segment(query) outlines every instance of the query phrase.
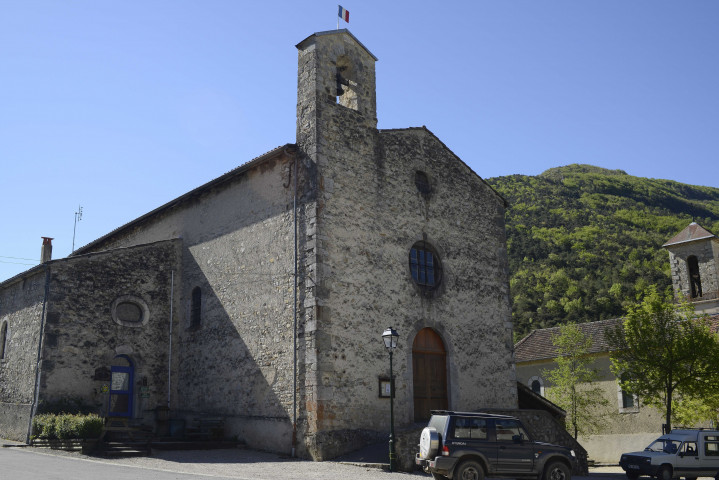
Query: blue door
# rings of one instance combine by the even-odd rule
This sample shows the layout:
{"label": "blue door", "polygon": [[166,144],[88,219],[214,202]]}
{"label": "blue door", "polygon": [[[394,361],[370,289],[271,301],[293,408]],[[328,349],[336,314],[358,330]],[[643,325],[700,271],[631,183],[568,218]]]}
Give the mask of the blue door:
{"label": "blue door", "polygon": [[117,355],[111,367],[111,382],[109,394],[109,405],[108,416],[113,417],[132,417],[133,381],[133,363],[127,355]]}

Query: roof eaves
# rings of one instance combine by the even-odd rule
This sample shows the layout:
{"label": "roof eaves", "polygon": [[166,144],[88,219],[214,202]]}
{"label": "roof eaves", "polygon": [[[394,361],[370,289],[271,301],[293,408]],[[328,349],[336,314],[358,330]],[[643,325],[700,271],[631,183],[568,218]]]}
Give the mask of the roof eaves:
{"label": "roof eaves", "polygon": [[144,221],[153,216],[181,204],[187,200],[200,194],[207,190],[222,184],[244,173],[252,168],[281,154],[286,153],[293,155],[297,152],[297,145],[288,143],[267,152],[204,184],[139,217],[113,230],[107,234],[74,251],[70,256],[79,255],[117,234],[139,224]]}
{"label": "roof eaves", "polygon": [[302,45],[311,38],[314,37],[329,35],[346,34],[348,35],[360,46],[376,61],[379,59],[360,41],[347,29],[337,29],[335,30],[317,32],[310,35],[297,44],[296,43],[296,48],[300,49]]}

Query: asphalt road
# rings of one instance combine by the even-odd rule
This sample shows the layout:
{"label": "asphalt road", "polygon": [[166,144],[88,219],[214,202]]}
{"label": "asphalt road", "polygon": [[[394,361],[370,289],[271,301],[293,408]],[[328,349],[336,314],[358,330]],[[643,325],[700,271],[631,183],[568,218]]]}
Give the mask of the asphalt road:
{"label": "asphalt road", "polygon": [[[337,462],[315,462],[285,458],[272,454],[243,449],[192,451],[170,451],[158,452],[152,457],[127,458],[110,460],[84,456],[76,453],[60,452],[31,447],[0,448],[0,480],[157,480],[225,479],[230,480],[293,480],[297,479],[330,480],[421,480],[432,478],[420,472],[412,473],[397,472],[393,473],[369,466],[350,465]],[[619,467],[593,468],[588,477],[574,477],[575,480],[627,480]]]}

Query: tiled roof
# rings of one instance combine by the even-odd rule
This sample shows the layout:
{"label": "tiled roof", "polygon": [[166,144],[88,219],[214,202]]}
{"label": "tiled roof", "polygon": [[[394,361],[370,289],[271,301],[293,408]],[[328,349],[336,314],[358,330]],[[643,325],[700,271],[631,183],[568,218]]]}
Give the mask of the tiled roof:
{"label": "tiled roof", "polygon": [[675,236],[661,246],[666,247],[678,244],[683,243],[711,238],[717,238],[716,236],[693,221],[692,223]]}
{"label": "tiled roof", "polygon": [[[554,327],[534,331],[515,344],[515,359],[517,363],[557,358],[556,348],[553,343],[553,338],[559,334],[560,327]],[[588,353],[609,352],[609,346],[605,334],[606,330],[622,323],[622,318],[577,324],[581,332],[592,339],[592,344]],[[719,314],[709,316],[710,328],[715,333],[719,333]]]}
{"label": "tiled roof", "polygon": [[[545,329],[535,330],[518,342],[515,346],[515,354],[516,362],[518,363],[536,360],[549,359],[557,357],[556,348],[553,343],[553,338],[559,334],[560,327],[554,327]],[[593,343],[588,353],[596,353],[608,351],[608,346],[605,335],[606,328],[612,328],[621,322],[623,319],[612,319],[578,324],[577,325],[582,333],[591,337]]]}

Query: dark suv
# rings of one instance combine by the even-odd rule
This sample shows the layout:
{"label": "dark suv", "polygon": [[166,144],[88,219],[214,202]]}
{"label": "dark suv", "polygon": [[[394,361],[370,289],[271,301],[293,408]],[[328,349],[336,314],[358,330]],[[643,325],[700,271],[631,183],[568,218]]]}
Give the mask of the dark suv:
{"label": "dark suv", "polygon": [[570,480],[573,472],[578,472],[579,468],[574,451],[565,447],[533,441],[519,419],[509,416],[479,413],[444,411],[433,411],[427,427],[422,431],[416,463],[436,479],[482,480],[486,475],[495,478],[507,477],[514,478],[528,477],[546,480]]}

